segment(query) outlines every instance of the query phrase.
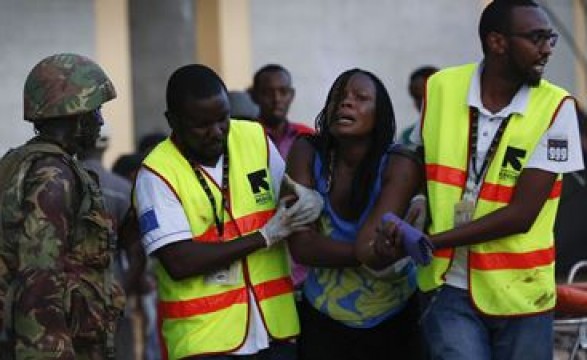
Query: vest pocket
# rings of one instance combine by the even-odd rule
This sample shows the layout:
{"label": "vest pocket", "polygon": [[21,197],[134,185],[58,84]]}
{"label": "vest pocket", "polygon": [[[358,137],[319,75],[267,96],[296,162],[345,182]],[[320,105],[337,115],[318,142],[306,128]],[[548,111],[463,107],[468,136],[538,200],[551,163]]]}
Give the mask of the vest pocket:
{"label": "vest pocket", "polygon": [[80,260],[83,265],[96,269],[104,269],[108,267],[111,260],[110,258],[115,248],[111,221],[104,216],[95,212],[82,215],[78,221],[77,232],[73,249],[74,256]]}
{"label": "vest pocket", "polygon": [[124,307],[124,295],[121,288],[116,283],[112,283],[110,289],[105,289],[103,277],[97,275],[95,280],[91,280],[85,277],[81,277],[73,279],[68,279],[68,291],[66,294],[66,312],[68,320],[68,324],[73,337],[79,342],[88,342],[95,343],[103,341],[108,333],[113,334],[114,332],[116,323],[122,314]]}

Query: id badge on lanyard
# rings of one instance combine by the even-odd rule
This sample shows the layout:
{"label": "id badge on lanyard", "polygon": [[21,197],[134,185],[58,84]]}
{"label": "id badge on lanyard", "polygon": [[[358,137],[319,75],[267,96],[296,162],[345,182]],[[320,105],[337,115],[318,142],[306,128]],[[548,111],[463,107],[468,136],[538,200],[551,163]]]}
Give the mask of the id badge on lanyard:
{"label": "id badge on lanyard", "polygon": [[479,191],[479,188],[472,179],[469,179],[465,190],[462,199],[454,205],[454,227],[458,227],[468,223],[472,221],[475,209],[478,191]]}
{"label": "id badge on lanyard", "polygon": [[463,225],[472,221],[475,208],[475,202],[472,200],[463,199],[454,205],[454,227],[458,227]]}
{"label": "id badge on lanyard", "polygon": [[472,221],[483,178],[496,151],[511,115],[503,120],[493,138],[480,169],[477,168],[477,150],[479,111],[475,108],[470,108],[470,137],[469,141],[471,158],[470,157],[469,172],[467,179],[466,186],[461,200],[454,205],[454,227],[461,226]]}

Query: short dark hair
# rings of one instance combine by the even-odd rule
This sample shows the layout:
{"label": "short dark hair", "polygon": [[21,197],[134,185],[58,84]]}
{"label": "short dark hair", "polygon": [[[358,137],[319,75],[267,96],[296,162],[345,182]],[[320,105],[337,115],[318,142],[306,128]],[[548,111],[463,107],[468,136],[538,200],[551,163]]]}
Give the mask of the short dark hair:
{"label": "short dark hair", "polygon": [[427,65],[425,66],[421,66],[416,69],[410,74],[409,81],[411,83],[415,80],[419,78],[427,78],[438,71],[439,69],[436,67],[431,65]]}
{"label": "short dark hair", "polygon": [[291,82],[291,75],[289,71],[284,67],[282,65],[276,64],[267,64],[262,67],[255,72],[253,79],[253,91],[258,88],[260,82],[260,78],[264,73],[275,72],[283,72],[287,75]]}
{"label": "short dark hair", "polygon": [[484,55],[487,53],[486,37],[491,32],[506,34],[510,31],[510,20],[512,9],[516,7],[526,6],[535,7],[540,7],[534,0],[494,0],[483,10],[479,24],[479,34]]}
{"label": "short dark hair", "polygon": [[223,91],[227,92],[226,86],[218,74],[208,67],[200,64],[191,64],[179,68],[173,73],[169,79],[166,92],[167,110],[172,113],[179,114],[183,111],[183,107],[187,99],[191,99],[198,100],[208,98],[217,95]]}
{"label": "short dark hair", "polygon": [[138,148],[138,152],[142,154],[146,154],[148,152],[161,142],[167,138],[167,134],[160,132],[149,133],[144,135],[139,139]]}

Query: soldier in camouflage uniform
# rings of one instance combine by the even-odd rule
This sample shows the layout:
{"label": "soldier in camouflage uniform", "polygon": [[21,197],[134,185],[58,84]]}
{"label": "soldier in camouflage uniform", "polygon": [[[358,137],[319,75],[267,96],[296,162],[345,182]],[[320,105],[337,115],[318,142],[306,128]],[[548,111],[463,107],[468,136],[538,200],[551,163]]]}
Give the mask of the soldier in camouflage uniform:
{"label": "soldier in camouflage uniform", "polygon": [[119,286],[113,280],[110,266],[113,249],[112,224],[105,214],[102,195],[96,182],[77,162],[74,155],[85,145],[95,142],[101,125],[100,106],[115,97],[114,86],[99,66],[87,58],[73,54],[58,54],[46,58],[36,65],[29,74],[24,87],[24,119],[33,123],[37,136],[23,145],[7,153],[0,161],[0,279],[0,359],[113,359],[113,335],[117,319],[124,304],[124,298]]}

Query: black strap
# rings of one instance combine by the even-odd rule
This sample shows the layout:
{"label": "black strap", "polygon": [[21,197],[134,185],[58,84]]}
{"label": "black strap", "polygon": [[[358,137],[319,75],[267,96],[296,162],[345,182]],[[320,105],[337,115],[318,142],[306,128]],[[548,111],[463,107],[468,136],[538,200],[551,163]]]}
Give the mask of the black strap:
{"label": "black strap", "polygon": [[229,178],[229,157],[226,145],[225,144],[223,152],[224,158],[223,157],[222,179],[220,191],[221,193],[221,208],[220,215],[218,215],[218,209],[214,197],[210,188],[205,180],[199,165],[194,163],[191,164],[198,180],[203,189],[206,194],[212,208],[216,227],[219,238],[222,239],[224,234],[224,211],[228,210]]}
{"label": "black strap", "polygon": [[477,170],[477,149],[478,131],[479,109],[470,106],[470,119],[471,123],[470,132],[470,154],[473,174],[474,176],[474,184],[477,186],[483,177],[489,163],[495,155],[498,146],[507,125],[511,117],[511,114],[502,121],[496,133],[493,138],[482,165],[481,169]]}

